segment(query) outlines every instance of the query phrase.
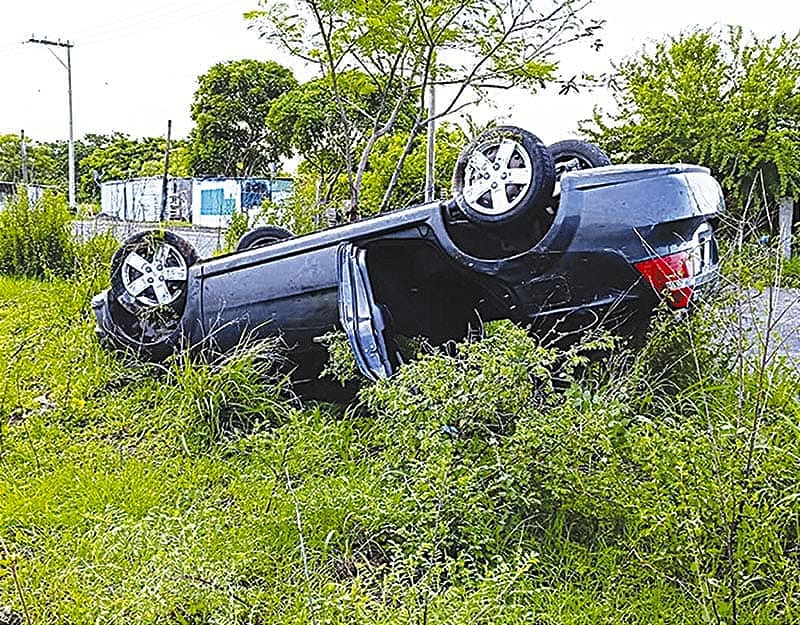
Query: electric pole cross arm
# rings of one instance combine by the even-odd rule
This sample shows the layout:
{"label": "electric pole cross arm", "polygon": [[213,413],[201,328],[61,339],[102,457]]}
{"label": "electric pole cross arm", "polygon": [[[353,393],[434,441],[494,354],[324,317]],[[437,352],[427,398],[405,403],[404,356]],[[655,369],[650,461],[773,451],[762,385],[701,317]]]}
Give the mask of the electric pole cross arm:
{"label": "electric pole cross arm", "polygon": [[68,158],[69,182],[68,180],[69,204],[70,208],[73,212],[77,209],[76,198],[75,163],[73,110],[72,95],[71,49],[75,45],[68,41],[54,41],[47,39],[31,37],[24,43],[33,43],[43,45],[50,47],[58,47],[66,49],[66,63],[57,54],[53,53],[55,57],[67,71],[68,81],[69,130],[68,153]]}

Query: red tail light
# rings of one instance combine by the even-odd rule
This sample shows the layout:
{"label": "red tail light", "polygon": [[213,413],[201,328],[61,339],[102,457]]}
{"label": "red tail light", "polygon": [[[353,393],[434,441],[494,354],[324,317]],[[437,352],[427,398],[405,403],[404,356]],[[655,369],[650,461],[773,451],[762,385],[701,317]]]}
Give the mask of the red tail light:
{"label": "red tail light", "polygon": [[696,280],[695,271],[696,264],[692,248],[672,254],[636,263],[635,267],[658,293],[664,296],[673,308],[683,308],[687,307],[692,296]]}

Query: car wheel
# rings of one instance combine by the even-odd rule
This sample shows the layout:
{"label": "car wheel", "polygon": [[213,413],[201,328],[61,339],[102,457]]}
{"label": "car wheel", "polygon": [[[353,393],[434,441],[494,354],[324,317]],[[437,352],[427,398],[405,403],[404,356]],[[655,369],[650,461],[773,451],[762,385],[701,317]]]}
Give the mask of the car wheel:
{"label": "car wheel", "polygon": [[591,143],[579,140],[566,140],[551,144],[548,148],[554,162],[556,179],[560,180],[561,176],[567,172],[611,165],[609,157],[597,146]]}
{"label": "car wheel", "polygon": [[533,134],[523,129],[510,126],[505,126],[492,129],[482,134],[462,151],[456,164],[453,176],[453,190],[456,203],[463,213],[474,223],[492,225],[504,225],[515,221],[537,208],[544,206],[552,196],[555,178],[554,164],[550,153],[541,141]]}
{"label": "car wheel", "polygon": [[279,241],[293,237],[293,233],[284,228],[276,226],[262,226],[253,229],[245,233],[238,241],[235,250],[238,252],[264,246]]}
{"label": "car wheel", "polygon": [[111,285],[109,300],[115,323],[125,336],[133,340],[137,346],[160,341],[175,330],[185,307],[187,291],[189,267],[198,261],[199,257],[193,247],[186,241],[173,233],[164,231],[144,231],[129,237],[114,255],[111,262]]}

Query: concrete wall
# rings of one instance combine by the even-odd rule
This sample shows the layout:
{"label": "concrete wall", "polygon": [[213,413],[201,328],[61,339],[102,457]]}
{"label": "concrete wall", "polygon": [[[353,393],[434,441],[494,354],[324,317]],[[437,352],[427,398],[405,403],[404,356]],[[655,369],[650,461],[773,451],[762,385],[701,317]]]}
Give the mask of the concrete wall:
{"label": "concrete wall", "polygon": [[[105,232],[111,232],[115,238],[121,242],[131,235],[141,231],[153,229],[161,229],[161,224],[156,223],[129,222],[104,219],[95,219],[91,220],[77,220],[73,222],[73,230],[76,238],[81,241],[85,241],[97,234]],[[170,227],[168,229],[191,243],[201,258],[207,258],[223,247],[226,228],[208,228],[196,226],[188,227]]]}

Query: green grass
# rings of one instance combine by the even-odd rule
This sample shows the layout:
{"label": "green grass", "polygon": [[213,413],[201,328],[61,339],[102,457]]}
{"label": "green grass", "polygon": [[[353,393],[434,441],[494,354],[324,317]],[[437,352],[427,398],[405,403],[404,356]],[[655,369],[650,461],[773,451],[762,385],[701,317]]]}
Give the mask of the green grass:
{"label": "green grass", "polygon": [[[0,278],[0,538],[0,604],[33,623],[442,623],[528,624],[585,623],[788,623],[800,619],[800,410],[795,372],[775,364],[743,369],[725,344],[697,344],[709,331],[710,313],[662,323],[635,362],[614,360],[588,370],[577,383],[565,361],[512,328],[500,325],[482,344],[461,346],[459,358],[429,353],[393,379],[365,387],[359,403],[347,407],[301,402],[271,363],[272,345],[245,351],[214,365],[176,360],[158,368],[118,359],[96,345],[88,302],[101,278],[68,281]],[[552,389],[554,371],[568,388]]]}

